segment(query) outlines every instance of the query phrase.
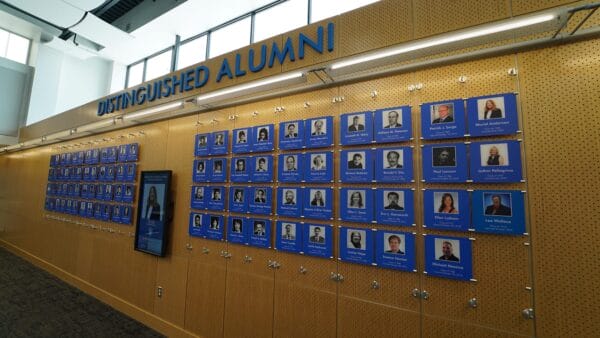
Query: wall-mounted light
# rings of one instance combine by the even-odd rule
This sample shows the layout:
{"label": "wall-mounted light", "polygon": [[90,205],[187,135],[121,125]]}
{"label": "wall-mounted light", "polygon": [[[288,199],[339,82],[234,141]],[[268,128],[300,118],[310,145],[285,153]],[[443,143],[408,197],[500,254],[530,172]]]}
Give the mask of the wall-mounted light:
{"label": "wall-mounted light", "polygon": [[110,119],[105,119],[100,121],[91,123],[81,126],[77,127],[76,130],[77,133],[93,133],[100,129],[115,125],[116,123],[115,118],[108,118]]}
{"label": "wall-mounted light", "polygon": [[130,121],[143,118],[147,118],[151,116],[159,114],[169,110],[174,109],[180,108],[184,105],[183,101],[178,101],[170,103],[142,110],[127,114],[123,116],[123,120]]}

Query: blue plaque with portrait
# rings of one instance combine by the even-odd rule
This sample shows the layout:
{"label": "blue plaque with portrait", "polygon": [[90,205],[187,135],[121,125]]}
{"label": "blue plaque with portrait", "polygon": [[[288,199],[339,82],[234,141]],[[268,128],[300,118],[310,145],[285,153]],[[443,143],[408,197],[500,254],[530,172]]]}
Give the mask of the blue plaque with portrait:
{"label": "blue plaque with portrait", "polygon": [[271,248],[271,221],[268,219],[253,219],[251,218],[247,220],[250,227],[248,236],[249,238],[248,244],[252,246],[266,248]]}
{"label": "blue plaque with portrait", "polygon": [[227,158],[211,158],[213,159],[207,160],[208,168],[207,167],[208,173],[208,177],[207,182],[227,182]]}
{"label": "blue plaque with portrait", "polygon": [[467,238],[454,237],[434,235],[427,235],[425,238],[425,269],[424,273],[431,276],[469,281],[473,278],[472,273],[472,249],[471,240]]}
{"label": "blue plaque with portrait", "polygon": [[111,205],[107,204],[103,204],[102,207],[102,211],[101,220],[106,222],[110,221],[111,215]]}
{"label": "blue plaque with portrait", "polygon": [[192,186],[191,191],[191,200],[190,207],[194,209],[198,209],[201,210],[206,209],[206,204],[205,193],[206,187],[202,186]]}
{"label": "blue plaque with portrait", "polygon": [[204,233],[206,238],[214,240],[224,240],[224,231],[225,225],[224,220],[224,216],[220,215],[213,214],[203,215],[204,227]]}
{"label": "blue plaque with portrait", "polygon": [[327,117],[322,117],[305,120],[304,126],[305,142],[305,148],[312,148],[329,147],[334,145],[333,140],[333,116],[325,116]]}
{"label": "blue plaque with portrait", "polygon": [[252,128],[241,128],[237,129],[234,129],[232,133],[233,142],[232,145],[232,153],[248,153],[252,152],[252,145],[253,139],[252,132]]}
{"label": "blue plaque with portrait", "polygon": [[395,107],[379,109],[375,111],[374,124],[374,138],[376,143],[389,143],[406,141],[412,139],[412,129],[411,106],[402,106],[400,107]]}
{"label": "blue plaque with portrait", "polygon": [[116,166],[112,165],[108,165],[107,164],[106,169],[105,181],[112,182],[115,180],[116,174]]}
{"label": "blue plaque with portrait", "polygon": [[333,192],[332,188],[316,187],[310,187],[308,188],[304,188],[304,196],[302,217],[316,219],[322,219],[329,220],[333,219]]}
{"label": "blue plaque with portrait", "polygon": [[205,156],[209,155],[209,150],[210,134],[206,133],[202,134],[199,134],[195,135],[195,148],[194,152],[195,156]]}
{"label": "blue plaque with portrait", "polygon": [[242,217],[236,216],[229,216],[228,220],[227,241],[232,243],[243,244],[248,244],[248,220]]}
{"label": "blue plaque with portrait", "polygon": [[301,182],[303,178],[302,168],[303,160],[303,154],[299,153],[289,153],[285,154],[279,154],[278,159],[278,182]]}
{"label": "blue plaque with portrait", "polygon": [[132,223],[132,219],[133,211],[131,206],[125,205],[121,207],[121,223],[124,224],[129,225]]}
{"label": "blue plaque with portrait", "polygon": [[320,152],[313,152],[305,153],[303,161],[304,163],[304,181],[312,183],[326,183],[333,182],[333,151],[324,151]]}
{"label": "blue plaque with portrait", "polygon": [[261,155],[250,158],[250,163],[248,163],[250,167],[251,173],[250,182],[273,182],[273,155]]}
{"label": "blue plaque with portrait", "polygon": [[302,188],[296,187],[277,187],[277,215],[282,216],[297,217],[301,217],[302,211],[303,193]]}
{"label": "blue plaque with portrait", "polygon": [[338,244],[339,248],[340,260],[350,262],[362,264],[371,265],[374,263],[374,259],[373,230],[369,229],[355,228],[340,227]]}
{"label": "blue plaque with portrait", "polygon": [[[115,181],[120,182],[124,181],[125,179],[126,166],[123,164],[119,164],[114,167],[116,168]],[[90,174],[91,168],[87,167],[84,170],[84,180],[89,181],[90,179]]]}
{"label": "blue plaque with portrait", "polygon": [[231,161],[230,176],[230,182],[249,182],[250,178],[250,170],[252,158],[250,157],[232,157]]}
{"label": "blue plaque with portrait", "polygon": [[338,204],[340,207],[340,220],[356,222],[366,222],[370,223],[374,221],[373,208],[373,190],[370,188],[340,188],[340,200]]}
{"label": "blue plaque with portrait", "polygon": [[90,164],[99,164],[101,160],[100,157],[100,149],[98,148],[96,148],[92,150],[92,158],[91,156]]}
{"label": "blue plaque with portrait", "polygon": [[464,101],[461,99],[453,100],[428,103],[421,104],[421,115],[422,139],[436,139],[457,138],[464,137],[466,133],[465,122],[465,114]]}
{"label": "blue plaque with portrait", "polygon": [[193,182],[198,183],[202,182],[206,182],[208,180],[207,169],[207,164],[209,160],[205,159],[196,159],[198,160],[194,160],[193,169]]}
{"label": "blue plaque with portrait", "polygon": [[[87,202],[86,209],[86,217],[89,218],[93,218],[94,216],[95,207],[93,202]],[[58,204],[57,205],[58,207]]]}
{"label": "blue plaque with portrait", "polygon": [[473,209],[472,213],[474,230],[478,232],[511,235],[521,235],[525,233],[524,192],[516,190],[501,190],[493,191],[487,190],[483,191],[477,190],[472,193],[472,205]]}
{"label": "blue plaque with portrait", "polygon": [[269,124],[267,125],[257,126],[253,128],[253,143],[252,152],[263,152],[270,151],[274,150],[274,124]]}
{"label": "blue plaque with portrait", "polygon": [[375,262],[380,267],[391,269],[416,272],[415,255],[415,236],[413,233],[403,232],[397,232],[384,230],[376,231],[375,246]]}
{"label": "blue plaque with portrait", "polygon": [[127,160],[127,156],[128,146],[126,145],[120,145],[118,148],[118,157],[117,162],[126,162]]}
{"label": "blue plaque with portrait", "polygon": [[374,162],[372,157],[373,149],[362,149],[342,150],[340,158],[340,182],[353,183],[369,183],[374,181]]}
{"label": "blue plaque with portrait", "polygon": [[333,258],[333,226],[320,224],[311,224],[307,223],[303,224],[302,235],[302,239],[303,243],[302,248],[302,252],[306,255],[329,258]]}
{"label": "blue plaque with portrait", "polygon": [[412,147],[396,147],[394,148],[379,148],[375,150],[375,179],[377,182],[398,183],[413,182],[413,151]]}
{"label": "blue plaque with portrait", "polygon": [[[119,205],[115,205],[113,206],[112,207],[112,211],[111,222],[118,223],[122,222],[121,221],[121,206]],[[85,212],[85,207],[83,208],[84,212]],[[84,205],[85,205],[85,203],[81,203]]]}
{"label": "blue plaque with portrait", "polygon": [[139,144],[137,143],[132,143],[127,145],[127,161],[129,162],[133,162],[138,161],[139,157]]}
{"label": "blue plaque with portrait", "polygon": [[105,147],[100,149],[100,163],[104,164],[105,163],[109,163],[108,154],[108,147]]}
{"label": "blue plaque with portrait", "polygon": [[240,186],[231,186],[229,196],[229,211],[232,212],[243,213],[247,212],[248,199],[247,196],[247,188]]}
{"label": "blue plaque with portrait", "polygon": [[188,232],[190,236],[197,237],[204,237],[205,225],[204,221],[203,223],[204,218],[207,218],[207,215],[200,213],[195,212],[191,212],[190,214],[189,221]]}
{"label": "blue plaque with portrait", "polygon": [[[92,164],[92,149],[89,149],[85,151],[84,160],[84,164],[88,164],[86,165]],[[60,160],[59,157],[55,160],[59,161]],[[58,165],[58,162],[56,162],[56,165]]]}
{"label": "blue plaque with portrait", "polygon": [[390,188],[378,188],[375,192],[375,217],[376,223],[381,224],[400,226],[414,226],[414,191],[411,189],[403,189],[392,187]]}
{"label": "blue plaque with portrait", "polygon": [[304,121],[300,120],[292,121],[281,122],[279,125],[279,149],[286,150],[302,149],[304,146]]}
{"label": "blue plaque with portrait", "polygon": [[[105,188],[104,184],[98,184],[96,190],[96,194],[95,199],[99,200],[103,200],[104,198],[104,188]],[[65,195],[67,195],[66,193]]]}
{"label": "blue plaque with portrait", "polygon": [[424,227],[443,230],[468,231],[470,224],[470,210],[469,195],[466,190],[424,190],[423,194],[424,212]]}
{"label": "blue plaque with portrait", "polygon": [[124,189],[123,198],[122,197],[123,202],[129,203],[133,202],[134,198],[135,190],[133,185],[124,185]]}
{"label": "blue plaque with portrait", "polygon": [[341,123],[341,145],[350,145],[369,144],[373,142],[373,113],[369,111],[359,112],[340,115]]}
{"label": "blue plaque with portrait", "polygon": [[[123,201],[124,189],[124,185],[118,184],[113,186],[114,192],[114,201],[118,202],[122,202]],[[87,198],[87,195],[89,190],[89,186],[84,185],[83,189],[82,190],[82,197]]]}
{"label": "blue plaque with portrait", "polygon": [[251,187],[247,189],[248,194],[248,212],[254,214],[259,214],[270,215],[272,212],[272,188],[267,186],[263,187]]}
{"label": "blue plaque with portrait", "polygon": [[103,199],[107,201],[112,201],[113,199],[113,186],[110,184],[106,184],[104,190],[104,197]]}
{"label": "blue plaque with portrait", "polygon": [[520,142],[516,140],[497,140],[490,142],[474,142],[470,144],[471,162],[471,178],[473,182],[482,183],[491,183],[520,182],[522,179],[522,171]]}
{"label": "blue plaque with portrait", "polygon": [[225,187],[221,186],[212,186],[208,187],[205,187],[205,193],[208,194],[205,198],[206,202],[206,208],[210,210],[221,211],[225,209]]}
{"label": "blue plaque with portrait", "polygon": [[467,181],[467,156],[466,145],[463,143],[453,143],[449,144],[430,144],[422,146],[423,176],[423,181],[427,182],[448,183],[459,183]]}
{"label": "blue plaque with portrait", "polygon": [[95,166],[92,166],[90,169],[90,181],[96,181],[100,178],[98,177],[99,171],[99,167]]}
{"label": "blue plaque with portrait", "polygon": [[137,164],[133,163],[129,163],[126,167],[125,177],[125,181],[130,182],[134,182],[136,178],[137,168]]}
{"label": "blue plaque with portrait", "polygon": [[517,133],[518,129],[517,104],[516,94],[512,93],[500,94],[475,97],[467,99],[467,112],[470,136],[508,135]]}
{"label": "blue plaque with portrait", "polygon": [[302,224],[299,222],[294,222],[278,220],[276,223],[276,238],[275,249],[288,252],[299,253],[302,251]]}
{"label": "blue plaque with portrait", "polygon": [[214,132],[210,134],[209,143],[209,155],[223,155],[228,153],[229,134],[229,130],[220,131]]}
{"label": "blue plaque with portrait", "polygon": [[117,156],[118,148],[115,146],[111,146],[113,147],[108,147],[107,152],[106,164],[107,163],[113,163],[117,162]]}
{"label": "blue plaque with portrait", "polygon": [[[87,203],[84,201],[80,201],[79,208],[79,213],[78,213],[80,217],[86,217],[87,212],[86,205],[87,207]],[[115,213],[113,209],[113,220],[115,217]],[[119,216],[119,219],[116,221],[119,222],[120,221],[120,216]],[[120,215],[120,214],[120,211],[119,214],[117,215]]]}

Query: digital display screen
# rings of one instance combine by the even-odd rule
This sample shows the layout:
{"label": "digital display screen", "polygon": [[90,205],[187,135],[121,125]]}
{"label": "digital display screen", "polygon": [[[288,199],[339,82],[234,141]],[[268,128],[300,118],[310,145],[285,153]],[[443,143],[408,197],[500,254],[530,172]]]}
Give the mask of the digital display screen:
{"label": "digital display screen", "polygon": [[170,194],[172,171],[144,171],[141,175],[141,180],[139,193],[137,225],[135,240],[135,250],[144,252],[161,257],[165,255],[166,244],[167,240],[168,224],[170,220]]}

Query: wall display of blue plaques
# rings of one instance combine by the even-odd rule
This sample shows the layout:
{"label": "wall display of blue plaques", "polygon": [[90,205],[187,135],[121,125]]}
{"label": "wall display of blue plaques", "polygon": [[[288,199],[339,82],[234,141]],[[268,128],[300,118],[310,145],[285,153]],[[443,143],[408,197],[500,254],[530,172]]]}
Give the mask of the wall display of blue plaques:
{"label": "wall display of blue plaques", "polygon": [[304,176],[302,174],[303,154],[299,153],[292,153],[288,154],[279,154],[278,159],[278,182],[300,182]]}
{"label": "wall display of blue plaques", "polygon": [[137,168],[137,164],[133,163],[129,163],[131,164],[127,164],[126,168],[125,177],[125,181],[130,182],[134,182],[136,177]]}
{"label": "wall display of blue plaques", "polygon": [[521,159],[520,142],[516,140],[499,140],[490,142],[474,142],[470,144],[471,156],[471,179],[475,182],[495,183],[512,182],[520,182],[522,179],[522,168]]}
{"label": "wall display of blue plaques", "polygon": [[274,125],[272,124],[267,125],[257,126],[253,128],[253,136],[254,140],[252,150],[255,152],[261,152],[270,151],[274,150]]}
{"label": "wall display of blue plaques", "polygon": [[516,95],[512,93],[501,94],[482,96],[467,99],[467,111],[469,127],[469,132],[470,136],[478,136],[501,135],[515,134],[518,130],[517,107]]}
{"label": "wall display of blue plaques", "polygon": [[204,219],[206,215],[201,213],[191,212],[190,214],[188,232],[190,236],[199,237],[204,237],[205,224]]}
{"label": "wall display of blue plaques", "polygon": [[249,157],[232,157],[231,161],[230,176],[230,182],[249,182],[250,178],[250,170],[251,172],[250,164],[253,158]]}
{"label": "wall display of blue plaques", "polygon": [[138,143],[127,144],[127,157],[126,161],[133,162],[138,161],[139,155],[139,147]]}
{"label": "wall display of blue plaques", "polygon": [[245,218],[236,216],[229,216],[228,220],[227,241],[233,243],[244,244],[248,243],[248,225],[247,227],[248,222]]}
{"label": "wall display of blue plaques", "polygon": [[292,121],[281,122],[279,125],[279,149],[285,150],[302,149],[304,146],[304,121],[300,120]]}
{"label": "wall display of blue plaques", "polygon": [[375,218],[377,223],[381,224],[401,226],[410,226],[414,225],[414,191],[411,189],[389,188],[378,188],[375,192]]}
{"label": "wall display of blue plaques", "polygon": [[238,129],[234,129],[232,133],[233,142],[232,145],[232,153],[248,153],[252,151],[252,143],[253,139],[252,134],[252,128],[240,128]]}
{"label": "wall display of blue plaques", "polygon": [[378,182],[387,182],[391,183],[410,182],[414,181],[413,178],[413,151],[412,147],[398,147],[394,148],[379,148],[375,150],[375,180]]}
{"label": "wall display of blue plaques", "polygon": [[467,156],[466,145],[463,143],[454,143],[450,144],[432,144],[424,145],[422,149],[423,173],[424,181],[429,182],[449,183],[454,182],[459,183],[467,181]]}
{"label": "wall display of blue plaques", "polygon": [[352,150],[342,150],[340,157],[340,182],[354,183],[361,182],[372,182],[374,179],[374,162],[372,157],[373,149],[354,149]]}
{"label": "wall display of blue plaques", "polygon": [[194,152],[195,156],[207,156],[209,153],[209,148],[210,134],[206,133],[204,134],[197,134],[195,137],[195,150]]}
{"label": "wall display of blue plaques", "polygon": [[293,222],[277,220],[276,225],[276,241],[275,248],[278,250],[296,253],[300,253],[302,250],[302,224],[298,222]]}
{"label": "wall display of blue plaques", "polygon": [[340,207],[340,220],[356,222],[366,222],[370,223],[374,221],[373,208],[373,190],[370,188],[340,188],[340,199],[338,203]]}
{"label": "wall display of blue plaques", "polygon": [[304,189],[303,217],[317,219],[322,219],[331,220],[333,217],[332,205],[333,207],[333,193],[332,188],[312,187]]}
{"label": "wall display of blue plaques", "polygon": [[205,159],[200,159],[198,160],[194,160],[193,173],[193,182],[199,183],[202,182],[206,182],[207,180],[207,163],[210,161]]}
{"label": "wall display of blue plaques", "polygon": [[443,230],[468,231],[470,224],[470,216],[469,195],[466,190],[424,190],[424,227]]}
{"label": "wall display of blue plaques", "polygon": [[205,188],[205,193],[208,193],[209,195],[204,197],[206,201],[205,203],[207,209],[221,211],[225,209],[225,187],[221,186],[213,186]]}
{"label": "wall display of blue plaques", "polygon": [[467,238],[463,238],[433,235],[427,235],[425,238],[425,273],[431,276],[462,280],[472,280],[472,248],[471,241]]}
{"label": "wall display of blue plaques", "polygon": [[455,138],[464,137],[466,133],[465,124],[465,115],[464,102],[461,98],[454,100],[444,101],[429,103],[425,103],[421,105],[421,115],[422,139],[434,139]]}
{"label": "wall display of blue plaques", "polygon": [[410,106],[402,106],[375,110],[374,127],[374,138],[377,143],[388,143],[406,141],[412,138],[412,128],[411,110]]}
{"label": "wall display of blue plaques", "polygon": [[404,232],[397,232],[381,230],[376,232],[375,245],[375,262],[380,267],[405,271],[416,271],[415,266],[415,234]]}
{"label": "wall display of blue plaques", "polygon": [[192,186],[191,193],[191,208],[196,209],[205,209],[206,207],[205,191],[205,187],[203,186]]}
{"label": "wall display of blue plaques", "polygon": [[123,199],[122,197],[123,202],[129,203],[133,202],[134,198],[135,188],[133,185],[125,185],[124,188]]}
{"label": "wall display of blue plaques", "polygon": [[333,165],[333,151],[324,151],[322,152],[310,152],[304,154],[304,168],[303,172],[304,176],[304,181],[312,183],[319,182],[327,183],[328,182],[333,182],[333,174],[334,170]]}
{"label": "wall display of blue plaques", "polygon": [[214,158],[207,161],[209,171],[208,176],[208,182],[226,182],[227,178],[227,158]]}
{"label": "wall display of blue plaques", "polygon": [[521,235],[525,233],[524,196],[524,192],[515,190],[483,191],[476,190],[472,194],[472,208],[473,226],[475,231],[480,232],[513,235]]}
{"label": "wall display of blue plaques", "polygon": [[302,213],[302,205],[303,199],[302,188],[294,187],[277,187],[277,215],[282,216],[300,217]]}
{"label": "wall display of blue plaques", "polygon": [[206,222],[204,226],[205,230],[205,234],[206,238],[210,239],[219,240],[224,240],[224,231],[225,225],[224,220],[224,216],[220,215],[210,214],[208,215],[204,215],[203,220]]}
{"label": "wall display of blue plaques", "polygon": [[251,174],[250,181],[253,182],[273,182],[273,155],[264,155],[262,156],[256,156],[250,159]]}
{"label": "wall display of blue plaques", "polygon": [[326,147],[333,146],[333,116],[328,116],[326,117],[322,117],[310,119],[306,120],[304,125],[305,143],[305,148],[313,148]]}
{"label": "wall display of blue plaques", "polygon": [[239,186],[231,186],[229,196],[229,211],[233,212],[244,213],[248,210],[247,207],[247,191],[245,187]]}
{"label": "wall display of blue plaques", "polygon": [[209,155],[222,155],[228,153],[229,131],[224,129],[223,131],[219,131],[211,133],[209,140]]}
{"label": "wall display of blue plaques", "polygon": [[373,113],[369,111],[364,112],[360,112],[341,115],[340,120],[341,118],[341,145],[347,145],[370,144],[373,140]]}
{"label": "wall display of blue plaques", "polygon": [[340,260],[350,262],[362,264],[371,265],[374,263],[374,259],[373,230],[367,229],[340,227],[338,245],[339,243],[339,248]]}
{"label": "wall display of blue plaques", "polygon": [[307,255],[320,257],[333,258],[333,228],[331,225],[313,224],[307,224],[309,223],[303,225],[302,239],[303,243],[302,252]]}
{"label": "wall display of blue plaques", "polygon": [[248,244],[252,246],[267,248],[271,248],[271,221],[267,219],[254,219],[250,218],[247,222],[249,223],[251,227],[249,230],[249,239]]}
{"label": "wall display of blue plaques", "polygon": [[263,187],[249,187],[246,191],[250,194],[247,196],[248,200],[248,212],[255,214],[259,214],[270,215],[272,212],[272,188],[267,186]]}

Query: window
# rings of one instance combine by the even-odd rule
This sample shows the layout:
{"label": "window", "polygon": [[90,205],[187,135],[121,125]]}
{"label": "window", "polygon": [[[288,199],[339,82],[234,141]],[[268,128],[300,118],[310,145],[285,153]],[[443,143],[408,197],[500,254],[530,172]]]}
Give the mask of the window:
{"label": "window", "polygon": [[260,12],[255,15],[254,41],[260,41],[279,34],[290,31],[296,28],[303,26],[307,24],[308,4],[308,0],[290,0]]}
{"label": "window", "polygon": [[143,78],[144,62],[140,62],[136,64],[129,67],[128,74],[128,82],[127,86],[129,87],[137,85],[143,82]]}
{"label": "window", "polygon": [[171,68],[172,50],[163,53],[155,56],[147,60],[146,71],[146,75],[144,80],[149,80],[154,79],[170,72]]}
{"label": "window", "polygon": [[0,57],[4,57],[11,60],[19,63],[26,64],[29,52],[30,40],[15,34],[0,29]]}
{"label": "window", "polygon": [[250,30],[251,18],[247,17],[238,21],[228,25],[211,33],[210,42],[210,51],[209,53],[211,58],[229,52],[250,44]]}
{"label": "window", "polygon": [[207,36],[205,35],[185,43],[180,46],[179,51],[177,70],[182,69],[197,63],[204,61],[206,58]]}
{"label": "window", "polygon": [[357,8],[362,7],[375,2],[377,2],[380,0],[346,0],[342,1],[320,0],[312,0],[312,5],[311,22],[315,22],[350,11]]}

